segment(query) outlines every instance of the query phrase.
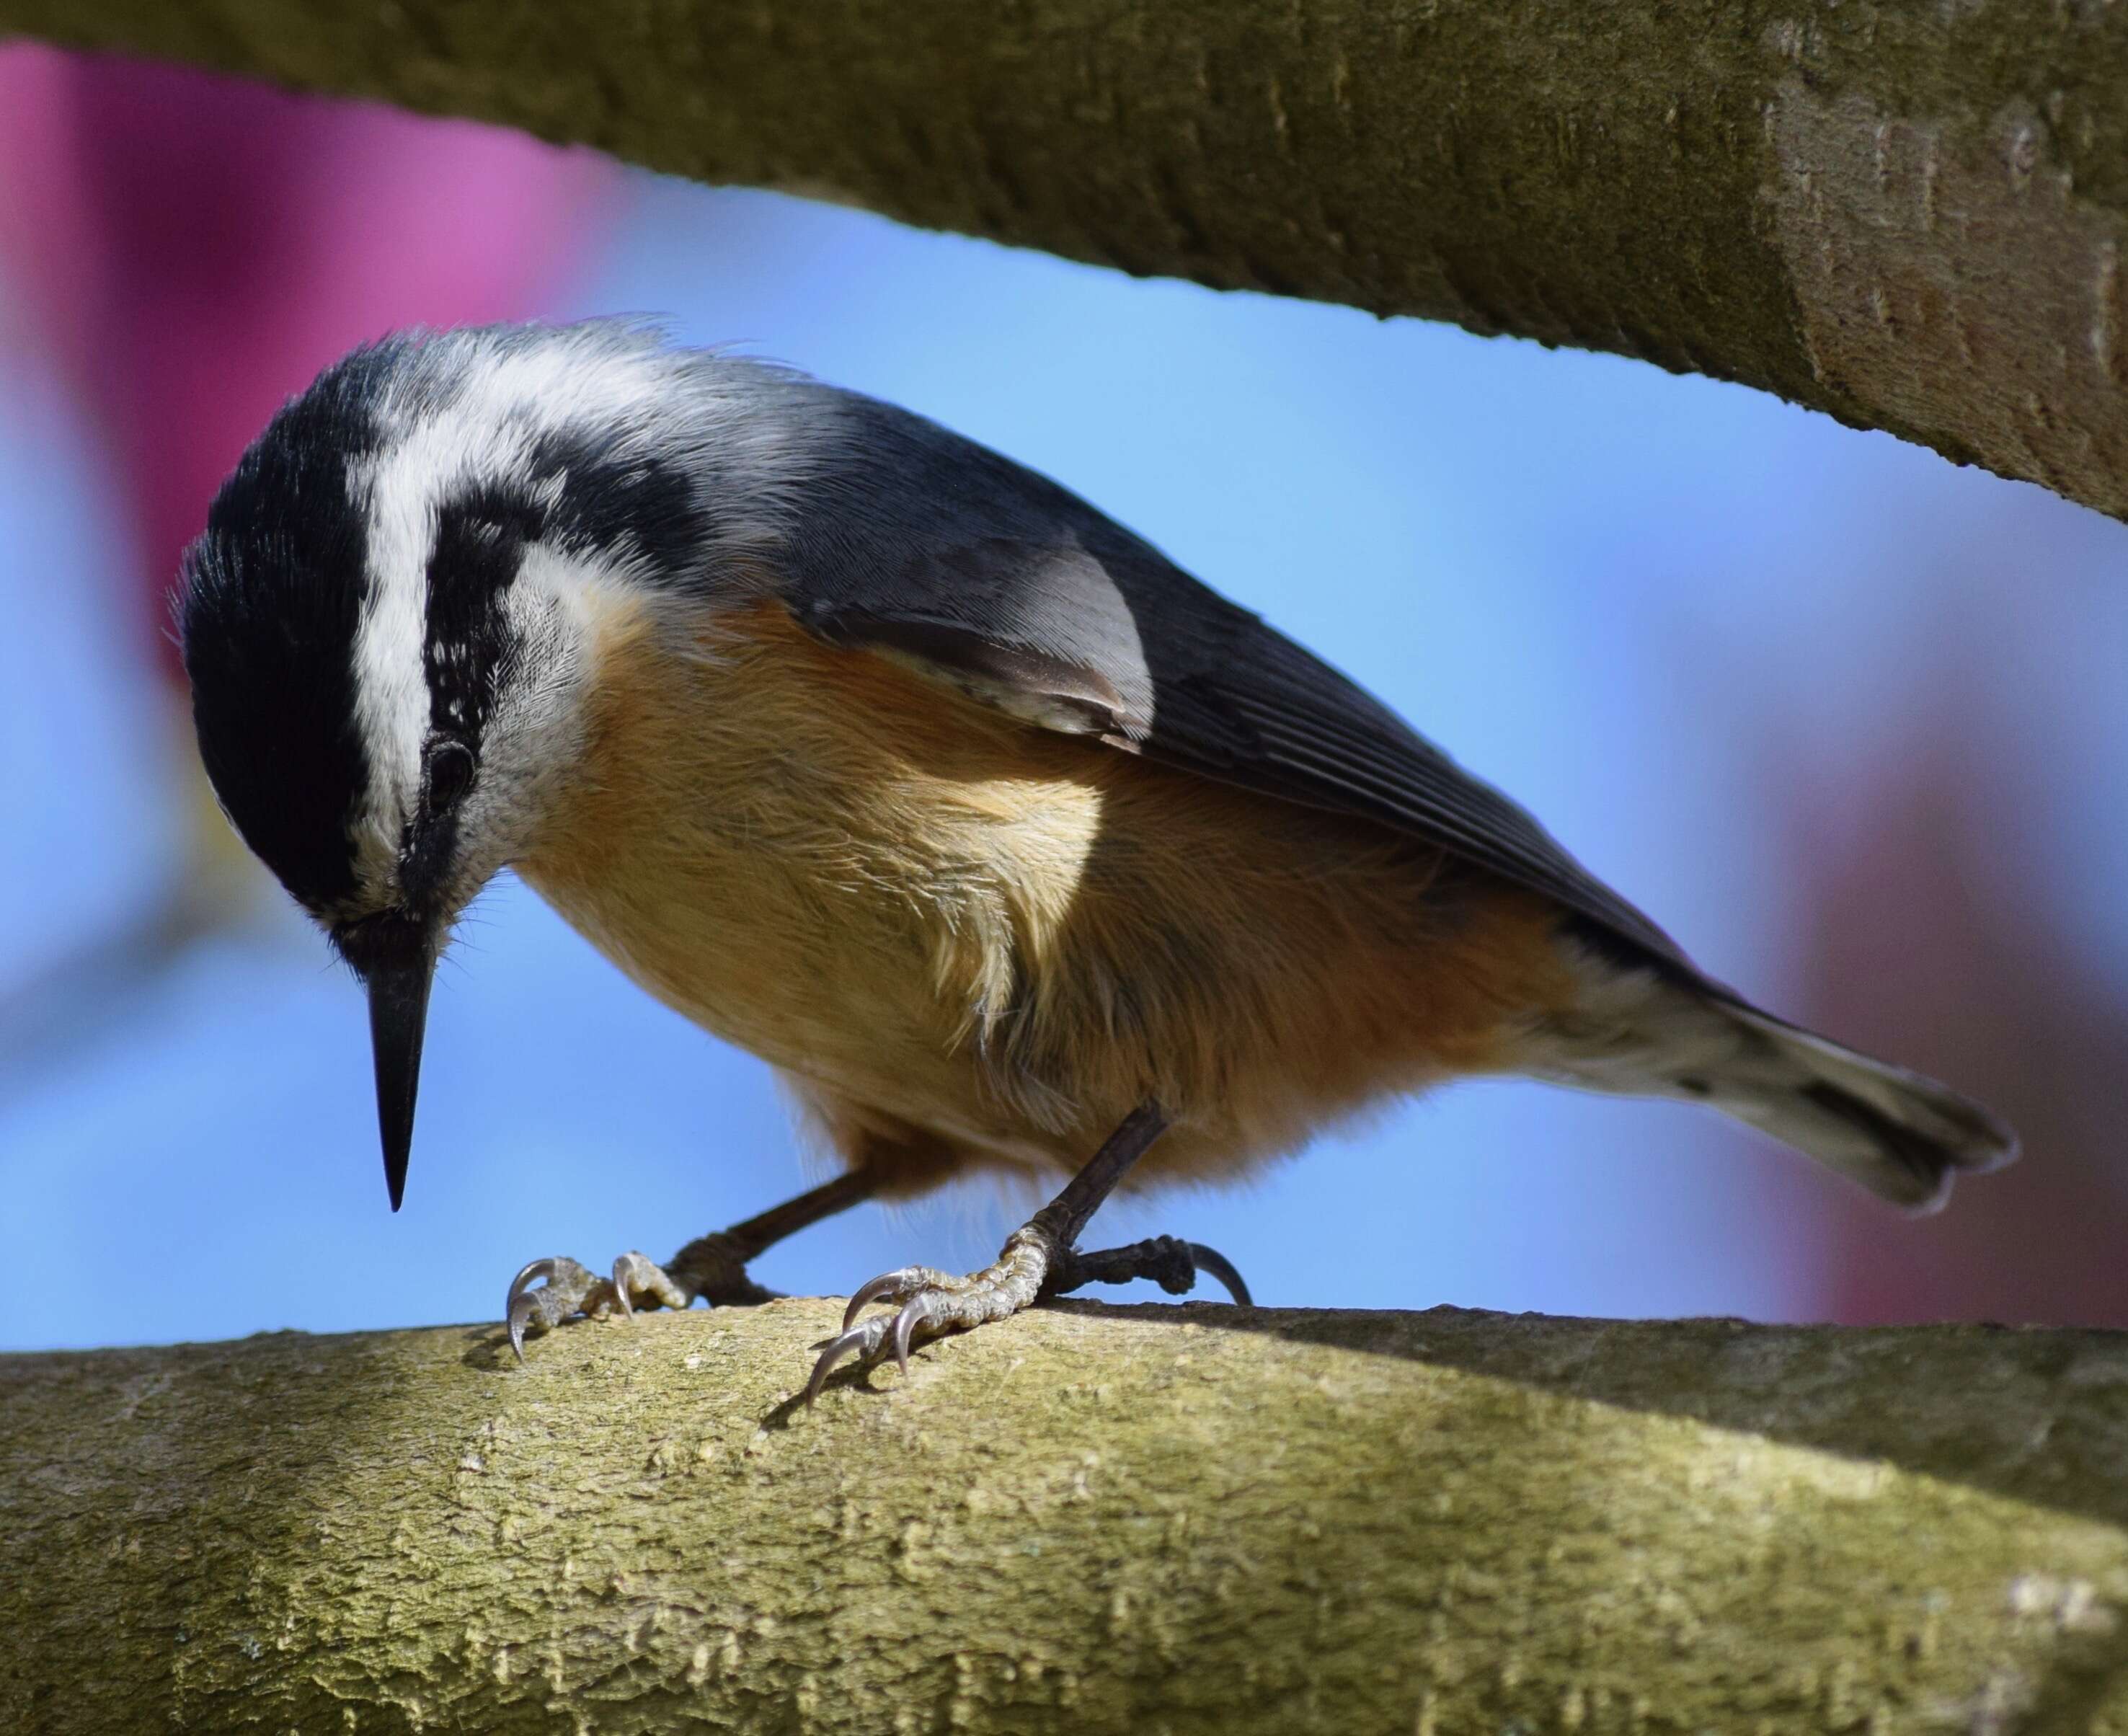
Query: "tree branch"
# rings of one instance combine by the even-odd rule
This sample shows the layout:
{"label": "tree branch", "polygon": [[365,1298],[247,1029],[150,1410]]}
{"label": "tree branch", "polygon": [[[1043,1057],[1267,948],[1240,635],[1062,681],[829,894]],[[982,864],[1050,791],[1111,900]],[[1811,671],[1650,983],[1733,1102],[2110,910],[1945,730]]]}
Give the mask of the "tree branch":
{"label": "tree branch", "polygon": [[805,1301],[564,1330],[514,1368],[495,1329],[460,1329],[0,1358],[0,1725],[12,1730],[534,1731],[1174,1731],[2126,1730],[2128,1715],[2128,1335],[1970,1328],[1877,1330],[1584,1322],[1437,1310],[1417,1315],[1061,1306],[921,1351],[910,1378],[837,1384],[810,1415],[786,1405],[835,1307]]}
{"label": "tree branch", "polygon": [[2039,0],[1907,7],[1855,0],[1690,8],[1647,0],[1579,7],[1552,0],[1184,0],[1166,6],[1081,0],[738,4],[735,0],[0,0],[0,26],[69,45],[151,54],[286,83],[505,123],[697,178],[781,187],[1138,272],[1326,299],[1631,355],[1754,385],[2128,516],[2128,7]]}

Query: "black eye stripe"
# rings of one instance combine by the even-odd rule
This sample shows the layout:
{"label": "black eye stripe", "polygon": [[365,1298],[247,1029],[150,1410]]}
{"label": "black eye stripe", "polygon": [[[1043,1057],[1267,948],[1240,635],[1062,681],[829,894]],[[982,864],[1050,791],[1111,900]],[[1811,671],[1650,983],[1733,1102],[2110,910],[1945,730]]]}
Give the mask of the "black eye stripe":
{"label": "black eye stripe", "polygon": [[544,514],[536,502],[506,487],[488,485],[448,499],[438,509],[436,536],[426,566],[428,600],[423,659],[430,702],[430,729],[435,735],[463,745],[477,760],[493,705],[507,642],[501,600],[516,574],[525,545],[544,534]]}

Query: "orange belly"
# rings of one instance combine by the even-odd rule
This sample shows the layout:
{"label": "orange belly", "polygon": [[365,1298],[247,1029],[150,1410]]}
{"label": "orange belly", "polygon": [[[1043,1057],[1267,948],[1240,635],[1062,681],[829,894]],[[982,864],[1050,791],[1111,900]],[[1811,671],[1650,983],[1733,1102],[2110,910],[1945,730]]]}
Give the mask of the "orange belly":
{"label": "orange belly", "polygon": [[1095,743],[1015,722],[873,654],[820,646],[772,603],[713,621],[663,623],[616,606],[600,620],[595,701],[582,767],[519,871],[567,917],[653,995],[789,1073],[851,1162],[905,1149],[910,1188],[970,1165],[1075,1168],[1138,1101],[1157,1097],[1176,1125],[1142,1167],[1143,1180],[1225,1175],[1297,1145],[1323,1123],[1448,1075],[1508,1068],[1529,1025],[1573,996],[1550,905],[1380,829],[1213,783]]}

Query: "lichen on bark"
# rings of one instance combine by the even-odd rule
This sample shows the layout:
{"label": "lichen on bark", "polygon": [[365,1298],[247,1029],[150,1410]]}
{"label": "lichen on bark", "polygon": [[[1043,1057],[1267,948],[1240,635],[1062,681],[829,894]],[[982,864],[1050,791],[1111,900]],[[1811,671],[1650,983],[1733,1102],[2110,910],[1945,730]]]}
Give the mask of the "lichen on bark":
{"label": "lichen on bark", "polygon": [[2128,1337],[1952,1327],[1875,1331],[1585,1322],[1435,1310],[1418,1315],[1062,1305],[923,1350],[910,1376],[838,1384],[812,1413],[789,1403],[834,1306],[797,1302],[565,1329],[517,1370],[495,1329],[457,1329],[0,1359],[0,1727],[29,1730],[1036,1731],[2128,1729]]}

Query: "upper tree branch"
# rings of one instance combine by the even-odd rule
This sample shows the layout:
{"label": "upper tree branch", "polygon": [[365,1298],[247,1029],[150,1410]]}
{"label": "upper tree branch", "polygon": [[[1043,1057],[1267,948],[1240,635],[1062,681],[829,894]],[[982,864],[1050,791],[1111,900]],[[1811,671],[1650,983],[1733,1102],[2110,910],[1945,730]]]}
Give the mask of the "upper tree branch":
{"label": "upper tree branch", "polygon": [[1047,1309],[920,1352],[910,1379],[835,1385],[812,1414],[787,1405],[837,1306],[796,1301],[568,1329],[541,1340],[520,1372],[494,1328],[316,1338],[283,1334],[226,1345],[0,1358],[0,1728],[58,1736],[141,1730],[764,1732],[1342,1733],[2128,1732],[2128,1337],[1953,1327],[1874,1331],[1222,1309]]}
{"label": "upper tree branch", "polygon": [[910,0],[779,4],[660,0],[0,0],[0,26],[59,42],[168,56],[302,87],[503,122],[696,178],[781,187],[1138,271],[1327,299],[1632,355],[1750,383],[2128,516],[2128,7],[2063,0],[1915,5],[1836,0],[1698,7],[1646,0],[1577,6],[1561,0]]}

